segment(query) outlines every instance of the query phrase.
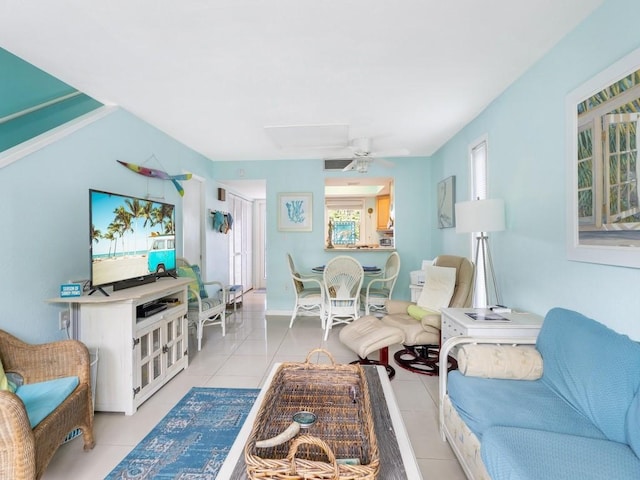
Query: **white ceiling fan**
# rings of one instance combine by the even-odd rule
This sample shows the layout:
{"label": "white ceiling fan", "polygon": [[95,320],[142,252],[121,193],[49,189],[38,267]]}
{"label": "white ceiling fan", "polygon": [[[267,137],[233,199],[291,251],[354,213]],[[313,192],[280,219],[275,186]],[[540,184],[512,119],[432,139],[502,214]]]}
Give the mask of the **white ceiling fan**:
{"label": "white ceiling fan", "polygon": [[351,141],[348,149],[349,153],[345,156],[335,157],[327,160],[352,160],[347,166],[343,168],[343,171],[349,171],[354,170],[360,173],[367,173],[368,169],[370,163],[375,162],[386,167],[393,167],[394,163],[382,157],[389,156],[404,156],[409,154],[408,150],[402,149],[391,151],[371,151],[371,138],[356,138]]}

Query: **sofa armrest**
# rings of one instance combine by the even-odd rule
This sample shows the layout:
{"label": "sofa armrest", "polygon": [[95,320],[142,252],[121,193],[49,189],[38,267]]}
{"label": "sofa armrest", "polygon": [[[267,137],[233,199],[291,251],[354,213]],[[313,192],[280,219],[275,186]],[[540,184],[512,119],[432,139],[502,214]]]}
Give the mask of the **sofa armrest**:
{"label": "sofa armrest", "polygon": [[524,380],[538,380],[543,374],[543,361],[541,355],[533,346],[521,345],[465,344],[459,349],[457,357],[459,370],[463,375],[487,378]]}
{"label": "sofa armrest", "polygon": [[81,342],[77,340],[64,340],[41,344],[29,344],[22,341],[4,331],[0,331],[0,353],[5,371],[18,373],[24,379],[24,383],[35,383],[68,376],[78,376],[80,384],[90,385],[90,359],[87,347]]}
{"label": "sofa armrest", "polygon": [[17,395],[8,391],[0,391],[0,457],[3,458],[3,463],[0,467],[0,478],[36,478],[35,438],[23,403]]}
{"label": "sofa armrest", "polygon": [[[480,337],[459,336],[449,338],[441,345],[439,357],[440,365],[446,365],[448,357],[453,348],[467,344],[483,344],[506,345],[535,345],[537,338],[535,337],[509,338],[501,337]],[[444,430],[444,418],[443,401],[447,393],[447,374],[439,375],[439,415],[440,429],[442,440],[446,441]]]}
{"label": "sofa armrest", "polygon": [[428,329],[428,327],[431,327],[441,331],[441,313],[428,313],[420,319],[423,328]]}
{"label": "sofa armrest", "polygon": [[411,305],[415,305],[415,303],[413,302],[402,300],[394,300],[390,299],[386,301],[386,309],[388,315],[407,314],[407,308]]}

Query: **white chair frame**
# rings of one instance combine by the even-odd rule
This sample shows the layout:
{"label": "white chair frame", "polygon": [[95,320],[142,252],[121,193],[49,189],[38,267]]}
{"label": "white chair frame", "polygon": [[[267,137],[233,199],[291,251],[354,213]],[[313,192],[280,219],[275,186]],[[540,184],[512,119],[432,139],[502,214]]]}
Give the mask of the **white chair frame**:
{"label": "white chair frame", "polygon": [[[287,259],[295,297],[295,303],[289,326],[291,329],[297,316],[300,311],[309,312],[313,312],[317,311],[320,317],[322,329],[324,330],[326,317],[324,305],[325,305],[325,298],[324,285],[318,278],[301,276],[296,269],[292,256],[287,252]],[[303,290],[299,292],[295,282],[300,282],[303,286]],[[307,285],[314,285],[308,288]]]}
{"label": "white chair frame", "polygon": [[391,298],[400,270],[400,255],[396,252],[392,252],[387,259],[384,269],[380,277],[376,277],[370,280],[366,287],[362,289],[361,300],[364,304],[366,316],[376,312],[386,312],[386,301]]}
{"label": "white chair frame", "polygon": [[325,309],[326,315],[324,341],[328,338],[329,332],[334,325],[349,323],[360,317],[360,293],[364,277],[364,271],[359,262],[350,256],[341,255],[331,259],[324,268],[323,277],[325,292]]}
{"label": "white chair frame", "polygon": [[[189,291],[196,299],[198,307],[197,311],[192,309],[188,310],[188,321],[190,326],[195,326],[198,344],[198,351],[201,350],[204,327],[220,325],[222,329],[222,336],[226,336],[226,311],[227,297],[223,283],[216,281],[211,281],[207,282],[201,281],[205,289],[209,292],[209,288],[216,287],[219,289],[213,293],[218,296],[219,303],[210,308],[206,308],[199,291],[194,290],[190,283]],[[178,258],[178,266],[188,266],[193,265],[183,258]],[[209,298],[215,298],[212,294]],[[189,303],[195,304],[195,300]]]}

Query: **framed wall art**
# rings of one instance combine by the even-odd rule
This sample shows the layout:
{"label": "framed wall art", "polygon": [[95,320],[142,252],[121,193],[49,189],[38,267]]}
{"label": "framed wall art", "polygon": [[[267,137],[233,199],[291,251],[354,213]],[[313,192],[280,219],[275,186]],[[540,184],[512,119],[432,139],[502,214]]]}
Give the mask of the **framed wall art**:
{"label": "framed wall art", "polygon": [[455,176],[451,176],[446,178],[438,183],[437,193],[438,197],[437,201],[438,209],[437,213],[438,217],[438,229],[455,227],[455,212],[454,208],[455,200]]}
{"label": "framed wall art", "polygon": [[640,69],[640,48],[603,71],[569,94],[566,101],[567,127],[567,257],[571,260],[640,268],[640,160],[638,156],[640,148]]}
{"label": "framed wall art", "polygon": [[277,201],[278,209],[278,231],[304,232],[308,232],[312,231],[312,193],[279,193]]}

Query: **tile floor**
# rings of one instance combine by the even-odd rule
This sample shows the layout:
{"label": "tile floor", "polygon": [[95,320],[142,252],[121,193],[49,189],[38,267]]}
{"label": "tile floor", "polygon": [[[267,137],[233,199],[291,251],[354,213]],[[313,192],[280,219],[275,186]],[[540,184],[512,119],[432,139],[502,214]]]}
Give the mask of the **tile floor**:
{"label": "tile floor", "polygon": [[[91,452],[83,452],[81,439],[77,438],[60,447],[43,476],[43,480],[66,480],[70,478],[88,480],[104,478],[177,402],[193,386],[220,387],[259,388],[274,363],[284,361],[304,361],[310,349],[321,347],[329,350],[337,361],[346,363],[355,359],[355,355],[341,344],[338,338],[338,327],[332,330],[327,341],[323,342],[319,319],[315,317],[298,317],[292,329],[288,329],[289,317],[270,317],[265,320],[265,293],[245,294],[243,307],[228,318],[227,335],[222,337],[218,326],[205,328],[202,351],[197,351],[195,335],[190,335],[191,362],[188,368],[179,374],[142,405],[134,415],[129,416],[119,413],[96,413],[94,431],[97,445]],[[449,446],[440,440],[437,425],[437,378],[416,374],[397,368],[396,376],[391,383],[403,416],[424,480],[464,480],[465,476]]]}

